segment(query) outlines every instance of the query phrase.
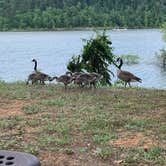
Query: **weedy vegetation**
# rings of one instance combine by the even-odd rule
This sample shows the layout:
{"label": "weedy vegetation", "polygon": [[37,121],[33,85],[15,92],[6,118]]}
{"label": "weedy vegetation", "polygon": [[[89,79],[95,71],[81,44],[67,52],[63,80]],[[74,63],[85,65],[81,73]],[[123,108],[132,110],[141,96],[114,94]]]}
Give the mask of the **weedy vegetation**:
{"label": "weedy vegetation", "polygon": [[124,63],[128,65],[137,64],[139,63],[139,58],[141,58],[137,55],[126,54],[118,56],[123,59]]}
{"label": "weedy vegetation", "polygon": [[31,153],[35,155],[40,159],[42,166],[65,165],[71,166],[76,165],[92,165],[115,166],[120,165],[124,166],[133,165],[154,165],[163,166],[166,162],[166,144],[165,140],[166,136],[166,90],[145,89],[141,88],[105,87],[95,89],[77,88],[72,86],[67,89],[58,85],[51,84],[43,86],[40,85],[28,86],[21,82],[15,83],[8,83],[0,82],[0,89],[0,149],[23,151]]}

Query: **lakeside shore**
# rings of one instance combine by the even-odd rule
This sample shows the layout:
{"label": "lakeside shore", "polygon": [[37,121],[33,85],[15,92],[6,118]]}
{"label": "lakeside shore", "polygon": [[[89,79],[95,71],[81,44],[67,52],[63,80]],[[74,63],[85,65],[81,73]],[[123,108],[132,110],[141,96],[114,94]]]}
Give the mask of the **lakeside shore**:
{"label": "lakeside shore", "polygon": [[0,149],[9,149],[31,153],[37,156],[40,160],[43,166],[54,165],[62,165],[66,164],[72,166],[74,162],[80,165],[103,165],[107,166],[111,165],[116,166],[117,164],[127,165],[131,164],[142,165],[157,165],[161,166],[166,162],[165,153],[166,148],[165,137],[166,139],[165,130],[166,123],[165,119],[166,115],[165,109],[166,107],[166,91],[162,90],[138,88],[131,88],[117,87],[93,89],[70,87],[65,91],[64,86],[52,84],[43,86],[39,85],[35,86],[29,85],[22,83],[8,83],[0,82],[0,127],[1,131],[0,136]]}
{"label": "lakeside shore", "polygon": [[149,28],[144,27],[140,28],[140,27],[131,28],[123,27],[75,27],[73,28],[63,28],[47,29],[28,29],[22,30],[24,29],[17,29],[5,30],[1,30],[0,32],[47,32],[51,31],[49,32],[56,31],[89,31],[104,30],[112,30],[116,31],[117,29],[117,31],[122,30],[120,31],[130,30],[134,30],[138,29],[142,30],[143,29],[147,30],[158,29],[160,30],[162,28],[158,27],[147,27]]}

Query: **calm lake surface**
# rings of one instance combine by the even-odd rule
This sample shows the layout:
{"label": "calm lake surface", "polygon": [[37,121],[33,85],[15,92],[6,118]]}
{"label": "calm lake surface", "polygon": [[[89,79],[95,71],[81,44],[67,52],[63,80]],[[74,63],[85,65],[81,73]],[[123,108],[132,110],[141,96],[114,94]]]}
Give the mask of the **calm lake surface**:
{"label": "calm lake surface", "polygon": [[[26,80],[28,75],[33,71],[33,63],[30,61],[34,58],[39,61],[38,67],[41,71],[49,74],[53,76],[56,75],[60,75],[66,72],[66,64],[73,54],[80,54],[84,43],[83,43],[82,39],[88,39],[94,35],[94,32],[90,31],[63,31],[59,32],[0,32],[0,78],[7,82],[22,81]],[[140,56],[139,64],[129,66],[125,65],[121,68],[132,72],[143,79],[143,83],[141,84],[134,83],[134,85],[143,87],[154,88],[159,88],[166,89],[166,70],[163,69],[155,55],[155,52],[157,52],[162,48],[166,46],[162,39],[162,34],[160,30],[154,29],[150,29],[148,30],[137,30],[115,31],[108,31],[107,34],[110,38],[113,44],[115,54],[135,54]],[[113,66],[109,66],[114,72],[116,75],[116,68]],[[116,76],[113,80],[117,80]]]}

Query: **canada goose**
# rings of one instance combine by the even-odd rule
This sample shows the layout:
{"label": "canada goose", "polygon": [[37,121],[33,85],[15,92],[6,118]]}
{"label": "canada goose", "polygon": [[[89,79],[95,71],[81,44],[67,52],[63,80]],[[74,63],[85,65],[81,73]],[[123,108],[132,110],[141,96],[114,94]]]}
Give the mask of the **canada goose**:
{"label": "canada goose", "polygon": [[98,73],[93,72],[89,74],[91,75],[91,76],[97,79],[96,80],[96,81],[100,80],[104,77],[102,75]]}
{"label": "canada goose", "polygon": [[29,84],[29,80],[30,81],[33,83],[31,84],[38,83],[38,79],[36,79],[37,75],[36,73],[33,73],[28,76],[28,80],[27,80],[26,84]]}
{"label": "canada goose", "polygon": [[78,76],[84,73],[82,72],[75,72],[71,74],[72,77],[74,81],[75,84],[76,82],[75,81]]}
{"label": "canada goose", "polygon": [[45,84],[45,81],[52,81],[55,79],[51,77],[47,74],[41,72],[37,70],[37,61],[38,60],[34,59],[31,61],[35,63],[34,67],[34,71],[36,75],[35,77],[34,75],[34,79],[37,79],[35,80],[40,82],[40,84]]}
{"label": "canada goose", "polygon": [[75,72],[71,75],[74,77],[77,77],[79,75],[85,73],[83,72]]}
{"label": "canada goose", "polygon": [[29,84],[29,81],[31,81],[33,85],[35,82],[37,84],[39,80],[40,85],[41,84],[45,84],[45,81],[53,81],[54,79],[55,78],[51,77],[48,75],[44,73],[38,71],[37,68],[37,61],[34,59],[31,61],[35,63],[34,68],[34,72],[28,76],[28,79],[26,83]]}
{"label": "canada goose", "polygon": [[82,87],[85,86],[91,85],[89,86],[92,87],[92,85],[95,89],[97,81],[98,81],[103,78],[102,77],[100,74],[94,72],[92,73],[82,73],[78,75],[75,79],[75,83]]}
{"label": "canada goose", "polygon": [[131,88],[130,82],[140,82],[141,84],[142,80],[142,79],[127,71],[125,71],[121,70],[121,68],[123,64],[123,61],[120,57],[119,59],[118,57],[117,62],[120,61],[120,63],[118,67],[117,73],[117,77],[121,80],[125,82],[125,88],[128,82],[129,87],[130,86]]}
{"label": "canada goose", "polygon": [[37,84],[39,80],[40,84],[45,84],[44,81],[50,81],[50,82],[54,80],[56,78],[52,77],[51,77],[47,75],[43,75],[42,73],[42,75],[39,73],[33,73],[28,76],[28,80],[27,80],[26,84],[29,84],[29,80],[30,82],[31,80],[32,84]]}
{"label": "canada goose", "polygon": [[89,74],[91,75],[93,79],[91,80],[90,81],[90,86],[92,86],[92,84],[95,89],[96,87],[96,83],[102,79],[104,77],[102,75],[94,72]]}
{"label": "canada goose", "polygon": [[34,58],[32,61],[33,62],[35,62],[34,68],[34,72],[32,73],[28,76],[28,80],[27,80],[26,84],[29,84],[29,80],[30,81],[33,83],[31,84],[38,83],[37,74],[37,62]]}
{"label": "canada goose", "polygon": [[73,80],[75,85],[76,84],[76,80],[75,82],[76,78],[77,77],[81,74],[83,74],[83,72],[75,72],[73,73],[69,71],[68,72],[67,70],[66,75],[68,75],[72,77],[72,82]]}
{"label": "canada goose", "polygon": [[60,82],[64,84],[65,85],[65,89],[66,89],[68,84],[70,84],[73,80],[72,76],[70,76],[66,74],[62,75],[58,77],[53,77],[54,80],[55,78],[57,82]]}
{"label": "canada goose", "polygon": [[74,80],[74,83],[79,85],[79,87],[82,87],[89,84],[91,82],[89,81],[93,79],[91,75],[88,73],[82,73],[78,75],[77,75]]}

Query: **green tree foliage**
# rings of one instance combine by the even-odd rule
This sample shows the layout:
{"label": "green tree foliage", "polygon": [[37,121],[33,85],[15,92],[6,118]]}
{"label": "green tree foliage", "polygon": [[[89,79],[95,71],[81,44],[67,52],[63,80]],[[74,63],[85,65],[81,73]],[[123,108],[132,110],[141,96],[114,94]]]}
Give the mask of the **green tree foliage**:
{"label": "green tree foliage", "polygon": [[79,55],[80,56],[73,55],[71,59],[69,61],[67,65],[67,69],[73,73],[76,72],[81,72],[82,67],[81,56]]}
{"label": "green tree foliage", "polygon": [[114,63],[114,59],[115,57],[112,52],[111,42],[106,35],[105,31],[102,32],[104,33],[97,33],[96,37],[88,40],[86,40],[86,43],[83,48],[82,59],[82,67],[88,71],[89,72],[95,72],[100,74],[103,75],[103,84],[107,84],[111,85],[111,80],[110,73],[112,73],[108,68],[109,65],[113,63]]}
{"label": "green tree foliage", "polygon": [[162,26],[163,34],[164,41],[166,42],[166,22],[164,22]]}
{"label": "green tree foliage", "polygon": [[[160,52],[155,54],[157,55],[156,56],[162,61],[163,67],[166,67],[166,52],[165,48],[160,49]],[[165,21],[162,25],[163,38],[166,43],[166,23]]]}
{"label": "green tree foliage", "polygon": [[23,29],[50,29],[61,28],[84,27],[101,27],[105,26],[116,27],[127,27],[131,28],[140,27],[159,27],[166,19],[166,4],[165,0],[0,0],[0,30]]}
{"label": "green tree foliage", "polygon": [[159,53],[156,53],[156,55],[162,63],[164,68],[165,66],[166,68],[166,51],[163,47],[162,50],[161,48]]}

